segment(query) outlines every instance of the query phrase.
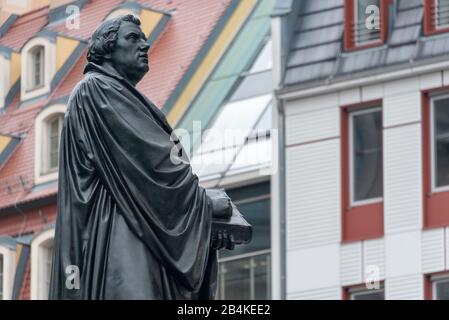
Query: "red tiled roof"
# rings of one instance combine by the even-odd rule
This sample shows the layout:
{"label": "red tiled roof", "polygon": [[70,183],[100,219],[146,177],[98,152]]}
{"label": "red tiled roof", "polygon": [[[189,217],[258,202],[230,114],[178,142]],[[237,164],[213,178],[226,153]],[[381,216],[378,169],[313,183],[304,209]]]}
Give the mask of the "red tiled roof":
{"label": "red tiled roof", "polygon": [[85,6],[81,9],[80,16],[80,29],[68,29],[64,21],[59,22],[59,23],[49,27],[48,29],[59,33],[68,36],[80,39],[88,39],[96,28],[113,9],[123,2],[123,0],[97,0],[86,3]]}
{"label": "red tiled roof", "polygon": [[229,0],[212,1],[208,0],[186,1],[182,0],[140,0],[139,3],[155,8],[167,11],[176,9],[167,27],[166,31],[161,37],[150,52],[149,58],[150,62],[150,71],[139,84],[138,88],[152,101],[160,108],[164,105],[187,69],[209,36],[213,28],[229,5],[231,1]]}
{"label": "red tiled roof", "polygon": [[[210,1],[206,0],[187,1],[183,0],[140,0],[137,2],[152,8],[167,11],[176,10],[169,22],[167,29],[150,51],[150,72],[142,80],[138,87],[144,94],[158,106],[162,107],[205,42],[219,19],[225,11],[231,0]],[[38,197],[50,196],[57,190],[48,190],[39,194],[29,193],[34,183],[34,120],[36,115],[49,100],[69,95],[75,85],[83,77],[82,73],[86,60],[84,51],[78,60],[67,73],[48,99],[38,101],[33,105],[17,108],[19,101],[19,92],[15,97],[5,113],[0,116],[0,126],[2,133],[27,134],[12,156],[0,172],[0,209],[12,206],[17,202],[30,201]],[[122,1],[116,0],[96,0],[87,3],[80,11],[80,30],[66,30],[64,21],[47,28],[73,37],[87,38],[110,11]],[[40,30],[47,20],[39,16],[38,12],[48,15],[48,8],[25,15],[33,28],[26,27],[27,32],[13,26],[2,40],[18,38],[23,38],[15,43],[18,47],[36,32]],[[18,182],[19,176],[28,183],[23,188]],[[25,21],[24,16],[18,18],[16,23]],[[6,188],[4,184],[13,186],[12,190]],[[40,21],[38,29],[35,21]]]}
{"label": "red tiled roof", "polygon": [[54,91],[52,97],[54,99],[66,96],[69,96],[74,87],[83,77],[83,69],[87,62],[86,53],[87,55],[87,49],[82,52],[81,56],[78,60],[73,66],[71,70],[67,74],[67,75],[60,84]]}
{"label": "red tiled roof", "polygon": [[38,32],[47,24],[49,15],[49,6],[42,8],[23,15],[18,18],[11,27],[8,31],[4,37],[0,38],[0,44],[16,50],[20,50],[24,43]]}
{"label": "red tiled roof", "polygon": [[[208,0],[138,0],[137,2],[155,9],[170,11],[176,9],[164,33],[150,51],[150,73],[145,76],[138,87],[150,99],[158,106],[162,107],[209,36],[215,25],[226,9],[231,0],[212,1]],[[84,51],[49,97],[19,108],[20,93],[17,93],[11,103],[0,117],[0,129],[3,134],[26,134],[9,159],[0,170],[0,210],[21,203],[32,201],[57,194],[57,187],[53,186],[31,193],[34,182],[34,156],[35,148],[34,119],[41,109],[51,100],[69,95],[76,83],[82,79],[82,73],[86,60],[86,52]],[[108,13],[122,1],[116,0],[94,0],[87,3],[80,12],[80,30],[66,30],[64,21],[48,26],[47,29],[76,38],[87,39]],[[54,221],[56,217],[56,203],[48,206],[29,210],[23,215],[16,214],[1,217],[0,234],[13,234],[38,231],[44,224]],[[20,49],[26,41],[37,33],[47,24],[49,9],[46,7],[19,17],[4,37],[0,39],[1,44],[16,50]],[[30,262],[28,258],[20,292],[19,299],[30,299]]]}

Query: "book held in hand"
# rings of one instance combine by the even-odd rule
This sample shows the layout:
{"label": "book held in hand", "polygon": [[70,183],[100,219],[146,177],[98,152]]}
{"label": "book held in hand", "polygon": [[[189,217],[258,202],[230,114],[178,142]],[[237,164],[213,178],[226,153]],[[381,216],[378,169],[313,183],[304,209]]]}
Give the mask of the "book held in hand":
{"label": "book held in hand", "polygon": [[244,218],[237,208],[232,203],[232,216],[228,219],[222,219],[214,218],[212,224],[212,232],[225,231],[230,235],[232,234],[234,238],[234,242],[236,245],[241,244],[246,244],[250,242],[252,238],[252,227]]}

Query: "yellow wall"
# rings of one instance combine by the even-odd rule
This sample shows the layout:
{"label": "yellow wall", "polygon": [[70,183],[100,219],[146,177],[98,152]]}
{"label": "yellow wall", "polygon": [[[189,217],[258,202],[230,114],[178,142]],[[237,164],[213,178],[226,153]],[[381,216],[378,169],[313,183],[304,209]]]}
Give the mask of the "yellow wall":
{"label": "yellow wall", "polygon": [[141,28],[144,33],[146,37],[148,37],[158,24],[164,15],[161,13],[149,10],[143,9],[141,12],[140,18],[142,25],[141,23]]}
{"label": "yellow wall", "polygon": [[59,36],[58,36],[56,40],[56,71],[59,70],[66,61],[74,51],[79,43],[79,41]]}
{"label": "yellow wall", "polygon": [[2,12],[9,14],[7,15],[14,14],[19,14],[19,15],[23,14],[32,10],[38,9],[48,5],[50,5],[51,0],[19,0],[13,1],[9,0],[0,0],[0,5]]}
{"label": "yellow wall", "polygon": [[213,68],[218,62],[246,19],[253,9],[256,4],[256,0],[246,0],[241,2],[233,14],[228,21],[225,27],[219,36],[188,84],[185,88],[168,115],[167,119],[171,125],[175,125],[178,120],[194,98],[206,80]]}
{"label": "yellow wall", "polygon": [[19,78],[21,73],[21,54],[16,52],[12,52],[11,55],[10,68],[11,72],[10,77],[10,86],[14,85]]}
{"label": "yellow wall", "polygon": [[11,137],[6,136],[2,135],[0,135],[0,153],[3,152],[3,151],[9,143],[11,141]]}

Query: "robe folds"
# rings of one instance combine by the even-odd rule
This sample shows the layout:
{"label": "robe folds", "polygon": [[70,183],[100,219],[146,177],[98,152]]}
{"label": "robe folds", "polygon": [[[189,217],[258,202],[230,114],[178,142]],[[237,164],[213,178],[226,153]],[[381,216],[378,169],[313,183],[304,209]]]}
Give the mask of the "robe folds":
{"label": "robe folds", "polygon": [[60,148],[58,210],[55,233],[53,263],[49,295],[51,299],[213,299],[217,281],[217,251],[210,248],[212,212],[212,202],[199,183],[188,162],[174,163],[169,156],[174,152],[185,152],[161,111],[119,74],[92,63],[87,63],[84,73],[84,79],[77,84],[70,97],[61,135]]}

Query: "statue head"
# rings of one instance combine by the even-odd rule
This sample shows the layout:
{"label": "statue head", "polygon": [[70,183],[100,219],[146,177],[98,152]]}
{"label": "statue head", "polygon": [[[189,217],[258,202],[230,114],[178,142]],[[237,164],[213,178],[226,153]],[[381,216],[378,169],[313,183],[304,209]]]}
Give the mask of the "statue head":
{"label": "statue head", "polygon": [[112,67],[122,76],[134,85],[138,83],[149,70],[148,53],[149,45],[145,36],[140,27],[140,20],[131,14],[104,21],[94,32],[91,38],[87,55],[87,61],[108,67]]}

